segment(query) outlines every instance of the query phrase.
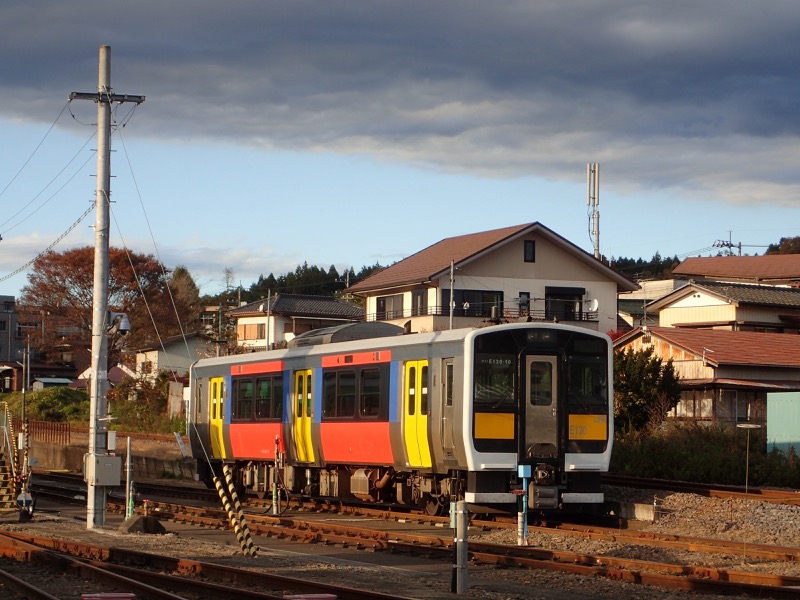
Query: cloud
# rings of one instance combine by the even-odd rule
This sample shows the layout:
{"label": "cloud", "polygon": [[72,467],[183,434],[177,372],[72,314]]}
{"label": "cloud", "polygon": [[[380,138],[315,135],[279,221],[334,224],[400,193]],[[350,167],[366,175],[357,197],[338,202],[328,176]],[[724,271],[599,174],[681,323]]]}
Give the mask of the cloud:
{"label": "cloud", "polygon": [[[158,140],[225,143],[274,150],[368,154],[417,167],[500,179],[532,175],[557,180],[579,179],[586,161],[601,161],[621,190],[673,189],[726,202],[800,205],[797,170],[800,117],[800,70],[793,52],[800,29],[800,15],[795,2],[744,3],[719,0],[702,2],[562,1],[489,3],[480,1],[377,3],[298,0],[291,2],[243,1],[231,6],[208,0],[142,1],[123,6],[92,1],[75,3],[12,1],[0,7],[0,91],[5,99],[0,114],[9,119],[48,121],[70,92],[96,89],[97,45],[107,43],[113,47],[112,83],[116,92],[147,95],[147,118],[138,121],[135,135]],[[72,109],[91,122],[93,108],[88,104]]]}

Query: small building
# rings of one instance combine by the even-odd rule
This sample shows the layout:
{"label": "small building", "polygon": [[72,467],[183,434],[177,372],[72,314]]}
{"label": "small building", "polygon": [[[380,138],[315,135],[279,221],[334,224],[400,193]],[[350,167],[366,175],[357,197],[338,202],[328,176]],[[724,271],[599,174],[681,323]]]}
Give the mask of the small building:
{"label": "small building", "polygon": [[636,328],[615,341],[615,349],[643,350],[650,347],[663,361],[672,360],[682,388],[681,398],[671,417],[678,419],[733,424],[747,420],[764,426],[767,418],[767,395],[771,392],[789,392],[800,391],[800,335],[667,327]]}
{"label": "small building", "polygon": [[367,321],[386,321],[414,332],[443,330],[453,327],[468,327],[499,320],[561,321],[604,332],[617,328],[617,293],[639,289],[637,285],[604,263],[538,222],[447,238],[348,287],[349,292],[365,299]]}
{"label": "small building", "polygon": [[364,310],[361,306],[333,297],[281,293],[240,306],[230,311],[228,315],[236,321],[237,345],[247,351],[257,351],[282,345],[290,341],[296,336],[313,330],[364,320]]}
{"label": "small building", "polygon": [[194,332],[181,336],[173,336],[151,344],[138,350],[136,354],[136,374],[140,377],[154,378],[162,371],[171,372],[178,376],[182,376],[188,373],[190,366],[199,359],[214,356],[214,342],[201,332]]}
{"label": "small building", "polygon": [[53,377],[36,377],[31,384],[31,388],[33,391],[37,391],[53,387],[69,387],[73,380],[67,378]]}

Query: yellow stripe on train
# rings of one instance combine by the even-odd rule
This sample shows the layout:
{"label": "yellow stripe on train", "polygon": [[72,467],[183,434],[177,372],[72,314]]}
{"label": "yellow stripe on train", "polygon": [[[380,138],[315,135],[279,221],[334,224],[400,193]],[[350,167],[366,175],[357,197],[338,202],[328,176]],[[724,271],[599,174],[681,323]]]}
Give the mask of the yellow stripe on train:
{"label": "yellow stripe on train", "polygon": [[607,415],[602,414],[596,415],[582,415],[571,414],[569,417],[569,440],[607,440]]}
{"label": "yellow stripe on train", "polygon": [[475,413],[475,431],[474,435],[475,439],[515,439],[514,417],[514,413]]}

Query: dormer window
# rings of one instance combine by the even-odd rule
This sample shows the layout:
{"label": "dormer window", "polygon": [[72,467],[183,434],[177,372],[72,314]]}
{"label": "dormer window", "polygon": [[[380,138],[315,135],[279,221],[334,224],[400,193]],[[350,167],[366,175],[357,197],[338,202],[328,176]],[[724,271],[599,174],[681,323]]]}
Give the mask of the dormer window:
{"label": "dormer window", "polygon": [[535,240],[524,240],[524,262],[528,262],[531,263],[535,262]]}

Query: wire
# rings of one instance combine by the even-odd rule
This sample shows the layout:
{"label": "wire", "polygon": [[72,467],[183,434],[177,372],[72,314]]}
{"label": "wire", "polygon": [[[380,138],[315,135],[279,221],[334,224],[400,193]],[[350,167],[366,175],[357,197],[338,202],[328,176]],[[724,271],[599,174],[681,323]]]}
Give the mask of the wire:
{"label": "wire", "polygon": [[[131,174],[131,175],[149,232],[155,249],[156,257],[161,268],[167,290],[180,332],[180,334],[187,352],[187,356],[191,356],[191,352],[181,318],[179,314],[163,262],[160,257],[156,240],[143,201],[140,189],[134,173],[125,142],[120,130],[117,128],[117,134],[120,140]],[[166,353],[161,336],[140,283],[139,285],[141,294],[160,344],[165,354]],[[131,261],[126,247],[126,253],[131,263],[131,267],[136,275],[134,267]],[[177,373],[173,369],[173,377],[177,382]],[[138,275],[136,277],[138,284],[139,282]],[[116,229],[120,230],[118,224]]]}
{"label": "wire", "polygon": [[91,205],[66,231],[44,250],[27,263],[13,272],[1,278],[0,277],[0,282],[7,280],[28,268],[31,265],[39,258],[48,252],[70,233],[93,209],[95,207]]}
{"label": "wire", "polygon": [[69,104],[68,100],[62,109],[36,147],[17,172],[0,192],[0,198],[6,192],[36,154],[55,126],[58,121],[61,117]]}
{"label": "wire", "polygon": [[[1,232],[6,233],[17,227],[26,221],[34,215],[46,205],[76,177],[81,171],[92,159],[97,153],[92,153],[68,179],[51,195],[46,200],[30,213],[22,219]],[[67,168],[83,150],[86,146],[95,136],[94,133],[83,145],[62,170],[54,177],[50,181],[46,186],[18,211],[4,222],[0,223],[0,227],[5,226],[34,202]]]}

